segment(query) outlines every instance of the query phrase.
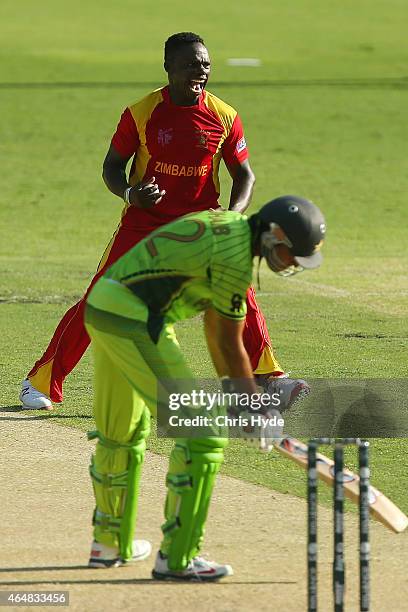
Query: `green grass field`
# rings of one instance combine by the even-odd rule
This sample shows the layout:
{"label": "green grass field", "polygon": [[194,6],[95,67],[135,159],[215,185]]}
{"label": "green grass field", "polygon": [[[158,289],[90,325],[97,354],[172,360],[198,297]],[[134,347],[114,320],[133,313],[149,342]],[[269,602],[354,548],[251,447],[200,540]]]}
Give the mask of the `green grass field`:
{"label": "green grass field", "polygon": [[[81,296],[119,219],[121,203],[105,189],[100,176],[102,162],[122,108],[166,81],[162,66],[162,44],[171,33],[184,30],[199,31],[210,49],[214,66],[209,89],[237,108],[243,120],[257,182],[252,211],[276,194],[296,193],[314,200],[325,211],[329,228],[322,269],[290,280],[273,278],[262,268],[260,299],[281,364],[296,376],[331,378],[407,378],[407,186],[408,96],[406,27],[406,3],[402,0],[345,1],[301,0],[268,5],[258,0],[246,8],[232,1],[191,6],[179,1],[141,6],[128,0],[119,4],[71,1],[70,5],[44,0],[38,2],[2,0],[0,10],[0,146],[2,177],[0,221],[1,301],[1,404],[6,411],[16,407],[20,381],[47,343],[63,312]],[[224,472],[283,491],[304,495],[304,472],[275,454],[266,457],[235,442],[228,451]],[[408,513],[407,443],[403,440],[373,442],[373,482]],[[64,406],[51,415],[32,412],[32,418],[50,418],[59,424],[92,430],[92,367],[89,353],[66,382]],[[198,376],[213,374],[206,352],[199,318],[177,326],[184,352],[193,359]],[[228,57],[258,57],[263,63],[258,69],[227,66]],[[167,453],[168,444],[152,438],[152,449]],[[222,203],[228,202],[228,180],[224,172]]]}

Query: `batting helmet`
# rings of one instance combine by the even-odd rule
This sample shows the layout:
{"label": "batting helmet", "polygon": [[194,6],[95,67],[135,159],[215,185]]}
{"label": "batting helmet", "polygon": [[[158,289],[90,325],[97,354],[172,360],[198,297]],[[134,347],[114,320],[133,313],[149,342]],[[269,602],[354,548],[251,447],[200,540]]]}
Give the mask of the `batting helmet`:
{"label": "batting helmet", "polygon": [[264,205],[255,216],[257,217],[259,236],[264,232],[269,232],[274,225],[278,225],[283,231],[287,237],[287,241],[284,241],[299,266],[309,269],[318,267],[322,261],[322,256],[319,250],[325,237],[326,227],[324,216],[318,207],[311,202],[298,196],[286,195],[277,198]]}

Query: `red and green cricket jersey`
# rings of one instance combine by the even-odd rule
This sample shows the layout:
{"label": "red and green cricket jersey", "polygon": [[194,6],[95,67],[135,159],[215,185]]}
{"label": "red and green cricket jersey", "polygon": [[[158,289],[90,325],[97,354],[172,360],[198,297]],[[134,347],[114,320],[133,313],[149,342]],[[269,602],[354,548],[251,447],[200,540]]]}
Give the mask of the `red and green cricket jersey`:
{"label": "red and green cricket jersey", "polygon": [[218,206],[219,188],[218,171],[221,157],[231,170],[248,157],[247,149],[241,122],[236,110],[206,90],[201,94],[198,104],[191,106],[179,106],[172,103],[167,86],[153,92],[124,111],[112,140],[112,145],[123,158],[129,159],[133,156],[128,182],[133,185],[144,179],[155,177],[160,189],[167,191],[161,202],[148,210],[130,206],[124,209],[122,220],[123,227],[149,233],[158,227],[192,211],[206,210]]}

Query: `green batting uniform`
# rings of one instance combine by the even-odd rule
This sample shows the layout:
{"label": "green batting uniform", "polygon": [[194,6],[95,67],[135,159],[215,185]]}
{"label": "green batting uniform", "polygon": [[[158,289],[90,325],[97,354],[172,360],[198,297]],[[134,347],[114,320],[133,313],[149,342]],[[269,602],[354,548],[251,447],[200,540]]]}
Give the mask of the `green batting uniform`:
{"label": "green batting uniform", "polygon": [[[189,318],[210,307],[216,309],[223,317],[239,320],[245,319],[246,309],[245,297],[252,275],[251,234],[246,218],[238,213],[205,211],[188,215],[155,231],[115,262],[97,282],[88,296],[85,317],[86,328],[92,340],[95,373],[94,388],[94,412],[97,429],[88,436],[99,440],[90,467],[96,501],[94,516],[94,539],[109,546],[119,546],[121,557],[126,560],[132,558],[132,544],[136,520],[139,481],[151,416],[156,414],[158,379],[195,380],[180,350],[173,326],[175,322]],[[182,570],[199,551],[213,487],[227,441],[216,437],[178,439],[171,454],[166,484],[168,488],[161,551],[168,556],[169,569]]]}

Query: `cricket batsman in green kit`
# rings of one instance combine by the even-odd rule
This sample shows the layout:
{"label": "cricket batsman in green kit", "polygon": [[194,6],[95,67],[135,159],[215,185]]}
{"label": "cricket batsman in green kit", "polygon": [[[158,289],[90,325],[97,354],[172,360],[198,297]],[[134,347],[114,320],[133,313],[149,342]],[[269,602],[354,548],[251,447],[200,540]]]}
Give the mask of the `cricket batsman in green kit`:
{"label": "cricket batsman in green kit", "polygon": [[[229,211],[206,211],[187,215],[155,231],[114,263],[97,282],[88,296],[85,317],[86,328],[91,338],[94,356],[94,413],[97,430],[88,435],[98,441],[90,468],[96,502],[94,514],[94,536],[89,563],[90,567],[112,567],[147,558],[152,550],[149,541],[134,539],[139,486],[151,416],[156,416],[158,381],[165,379],[194,381],[194,376],[179,347],[173,327],[175,323],[204,312],[204,325],[208,348],[218,376],[243,381],[243,390],[250,394],[259,393],[242,339],[246,308],[245,296],[252,279],[253,257],[264,257],[272,272],[287,275],[319,266],[322,258],[320,248],[325,236],[325,220],[319,209],[311,202],[295,196],[283,196],[271,201],[250,217]],[[178,438],[171,453],[166,483],[168,491],[164,512],[163,537],[152,574],[157,579],[213,581],[232,574],[231,566],[208,561],[199,556],[211,496],[228,439],[214,436]]]}

